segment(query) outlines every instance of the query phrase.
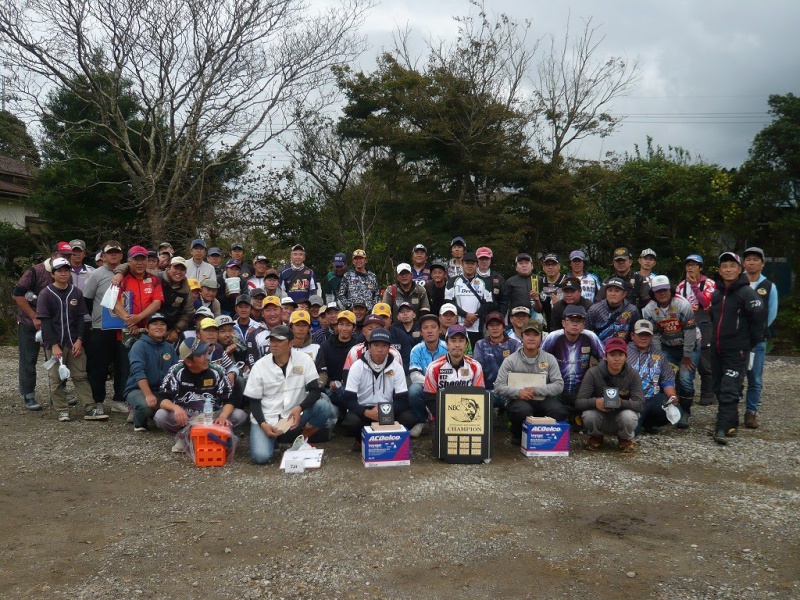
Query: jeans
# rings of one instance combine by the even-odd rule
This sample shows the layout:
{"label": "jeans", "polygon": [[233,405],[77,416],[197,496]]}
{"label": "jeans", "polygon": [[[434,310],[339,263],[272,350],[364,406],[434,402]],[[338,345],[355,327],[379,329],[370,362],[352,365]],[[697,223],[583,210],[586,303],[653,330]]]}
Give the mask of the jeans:
{"label": "jeans", "polygon": [[[149,407],[146,402],[144,393],[139,389],[135,389],[128,393],[124,400],[131,406],[134,412],[134,427],[146,427],[148,418],[154,418],[157,409]],[[157,389],[159,385],[151,386]]]}
{"label": "jeans", "polygon": [[408,388],[409,404],[416,418],[421,422],[425,422],[428,417],[423,390],[423,385],[418,383],[412,383]]}
{"label": "jeans", "polygon": [[762,341],[755,346],[753,363],[752,368],[747,370],[746,412],[757,413],[761,403],[762,387],[762,378],[765,360],[766,346],[766,342]]}
{"label": "jeans", "polygon": [[18,323],[18,361],[19,373],[18,378],[20,395],[24,398],[34,398],[36,385],[36,365],[39,356],[41,343],[35,341],[36,329],[33,325],[29,325],[22,323]]}
{"label": "jeans", "polygon": [[669,362],[679,368],[676,379],[676,384],[678,395],[681,399],[681,407],[686,409],[689,413],[695,391],[694,384],[695,373],[701,357],[701,349],[695,349],[692,356],[692,361],[695,366],[695,370],[688,370],[682,363],[683,355],[683,345],[679,346],[662,346],[662,350]]}
{"label": "jeans", "polygon": [[276,438],[269,437],[260,426],[252,425],[250,429],[250,452],[252,461],[256,464],[266,464],[271,460],[274,453],[274,449],[277,442],[292,442],[306,425],[320,429],[324,429],[329,423],[334,413],[334,409],[327,397],[322,395],[313,406],[302,412],[299,425],[293,429]]}
{"label": "jeans", "polygon": [[641,428],[657,427],[669,424],[666,412],[662,407],[667,400],[666,394],[662,393],[658,393],[649,398],[645,399],[644,405],[642,411],[639,415],[638,423],[635,432],[638,437]]}

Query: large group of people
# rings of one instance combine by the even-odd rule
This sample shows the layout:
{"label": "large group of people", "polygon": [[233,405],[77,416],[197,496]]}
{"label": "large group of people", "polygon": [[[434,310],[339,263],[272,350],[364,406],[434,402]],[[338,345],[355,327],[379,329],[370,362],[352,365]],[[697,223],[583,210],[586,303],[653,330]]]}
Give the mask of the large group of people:
{"label": "large group of people", "polygon": [[[744,426],[757,429],[765,351],[765,332],[777,315],[777,289],[762,273],[766,257],[758,246],[718,255],[716,277],[704,275],[705,258],[689,254],[679,282],[657,273],[657,253],[649,248],[642,250],[635,270],[631,252],[623,246],[614,251],[612,275],[602,280],[590,272],[583,250],[572,250],[565,265],[555,253],[542,253],[540,274],[530,253],[516,254],[514,274],[506,277],[492,266],[493,251],[485,246],[469,251],[464,237],[452,239],[450,260],[429,262],[425,245],[414,245],[409,261],[396,265],[396,279],[382,290],[362,248],[350,254],[336,253],[329,273],[320,276],[307,265],[303,244],[291,247],[289,266],[276,270],[262,254],[245,263],[243,243],[232,244],[226,256],[200,238],[193,240],[184,259],[167,241],[152,249],[107,240],[91,262],[82,239],[56,243],[49,258],[25,271],[12,292],[18,309],[19,389],[25,409],[41,410],[43,399],[36,394],[36,369],[42,347],[48,370],[50,400],[59,421],[70,421],[79,409],[70,407],[64,387],[70,379],[84,420],[108,420],[106,409],[127,414],[134,432],[147,432],[151,422],[175,437],[173,452],[186,450],[180,431],[211,404],[214,422],[240,432],[249,422],[250,458],[259,465],[271,461],[276,445],[302,434],[314,443],[328,441],[337,427],[360,449],[360,428],[378,419],[377,404],[392,402],[396,419],[417,438],[436,420],[436,394],[447,386],[475,386],[487,389],[495,412],[507,415],[512,443],[518,444],[527,417],[550,417],[586,434],[584,448],[597,451],[609,435],[623,453],[635,452],[634,438],[666,426],[689,428],[697,374],[700,378],[699,403],[718,404],[713,440],[725,446],[739,427],[739,404],[747,380]],[[108,377],[113,379],[113,395],[106,406]]]}

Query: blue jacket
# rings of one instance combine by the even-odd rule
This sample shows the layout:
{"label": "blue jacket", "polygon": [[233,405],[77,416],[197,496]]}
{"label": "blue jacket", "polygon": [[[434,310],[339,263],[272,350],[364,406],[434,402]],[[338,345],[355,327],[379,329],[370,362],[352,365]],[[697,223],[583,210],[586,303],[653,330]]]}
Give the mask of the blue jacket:
{"label": "blue jacket", "polygon": [[132,346],[129,353],[130,373],[123,395],[127,396],[131,391],[138,390],[138,382],[143,379],[147,380],[153,393],[157,392],[170,368],[178,362],[178,358],[174,346],[167,341],[157,342],[144,333]]}
{"label": "blue jacket", "polygon": [[481,339],[476,343],[473,355],[473,358],[480,363],[484,371],[485,385],[486,389],[493,390],[495,381],[497,377],[500,367],[503,361],[521,347],[521,343],[504,335],[504,341],[499,344],[494,344],[487,338]]}

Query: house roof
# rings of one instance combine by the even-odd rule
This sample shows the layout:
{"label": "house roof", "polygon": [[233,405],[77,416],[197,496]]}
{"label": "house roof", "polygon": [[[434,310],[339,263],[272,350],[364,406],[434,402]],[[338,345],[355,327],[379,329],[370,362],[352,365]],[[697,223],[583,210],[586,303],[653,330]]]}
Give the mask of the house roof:
{"label": "house roof", "polygon": [[29,167],[21,161],[5,156],[0,156],[0,175],[9,175],[26,179],[31,179],[31,172]]}

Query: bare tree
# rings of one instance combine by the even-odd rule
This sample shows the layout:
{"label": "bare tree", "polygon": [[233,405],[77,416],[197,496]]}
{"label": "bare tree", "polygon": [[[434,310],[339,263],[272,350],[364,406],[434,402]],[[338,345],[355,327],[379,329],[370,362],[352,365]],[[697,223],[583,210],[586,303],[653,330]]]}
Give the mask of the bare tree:
{"label": "bare tree", "polygon": [[[304,107],[325,102],[323,91],[332,77],[331,67],[352,61],[362,50],[365,43],[356,31],[373,0],[343,0],[342,4],[312,15],[303,0],[8,0],[0,4],[0,59],[28,82],[22,89],[39,109],[43,95],[55,86],[66,87],[97,108],[99,118],[79,125],[94,127],[106,140],[130,178],[151,235],[157,240],[166,236],[165,224],[189,209],[203,183],[203,176],[189,171],[202,155],[205,171],[245,157],[291,128]],[[120,91],[131,83],[143,108],[142,125],[133,130],[120,105]]]}
{"label": "bare tree", "polygon": [[569,20],[562,44],[557,42],[552,35],[549,54],[542,59],[538,67],[538,81],[534,82],[534,103],[545,123],[540,124],[539,149],[542,154],[549,157],[552,163],[559,164],[565,150],[572,142],[591,136],[605,137],[614,131],[622,119],[609,113],[612,101],[630,92],[639,79],[637,62],[631,64],[621,57],[598,59],[597,54],[605,36],[598,37],[599,27],[592,27],[592,20],[588,19],[579,38],[570,43]]}

